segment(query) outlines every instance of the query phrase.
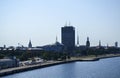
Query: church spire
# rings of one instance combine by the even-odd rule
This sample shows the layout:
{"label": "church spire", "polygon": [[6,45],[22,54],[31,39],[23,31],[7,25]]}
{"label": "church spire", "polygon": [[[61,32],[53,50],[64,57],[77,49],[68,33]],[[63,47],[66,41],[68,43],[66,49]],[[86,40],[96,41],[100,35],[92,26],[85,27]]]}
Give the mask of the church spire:
{"label": "church spire", "polygon": [[109,48],[109,44],[107,42],[107,50]]}
{"label": "church spire", "polygon": [[101,47],[101,40],[99,40],[99,47]]}
{"label": "church spire", "polygon": [[116,40],[115,45],[116,49],[118,46],[118,42]]}
{"label": "church spire", "polygon": [[31,48],[32,48],[32,44],[30,39],[29,42],[28,47]]}
{"label": "church spire", "polygon": [[90,44],[89,37],[87,37],[86,46],[88,49],[90,46]]}
{"label": "church spire", "polygon": [[79,36],[77,34],[77,46],[79,46]]}
{"label": "church spire", "polygon": [[87,37],[87,41],[89,41],[89,37]]}
{"label": "church spire", "polygon": [[56,42],[58,42],[58,39],[56,35]]}

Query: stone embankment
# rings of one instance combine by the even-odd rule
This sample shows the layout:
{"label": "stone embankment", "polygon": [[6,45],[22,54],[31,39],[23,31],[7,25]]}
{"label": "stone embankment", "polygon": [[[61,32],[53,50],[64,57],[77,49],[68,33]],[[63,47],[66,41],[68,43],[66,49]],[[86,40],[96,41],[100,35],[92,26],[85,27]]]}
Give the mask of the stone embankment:
{"label": "stone embankment", "polygon": [[18,67],[6,69],[0,70],[0,76],[4,76],[12,74],[21,72],[26,71],[33,70],[34,69],[47,67],[56,65],[61,64],[74,62],[79,61],[98,61],[99,59],[108,58],[115,57],[119,57],[120,55],[120,54],[115,54],[117,55],[113,54],[109,54],[107,55],[102,55],[95,57],[97,56],[87,56],[77,57],[73,57],[69,60],[61,61],[48,61],[43,63],[32,65]]}

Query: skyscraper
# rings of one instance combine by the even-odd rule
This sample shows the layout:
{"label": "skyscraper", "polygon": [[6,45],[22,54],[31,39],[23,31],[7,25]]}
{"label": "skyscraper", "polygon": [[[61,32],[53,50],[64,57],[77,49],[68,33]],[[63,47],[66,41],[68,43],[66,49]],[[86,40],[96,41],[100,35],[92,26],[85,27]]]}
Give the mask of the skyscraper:
{"label": "skyscraper", "polygon": [[72,26],[65,26],[61,28],[61,32],[62,44],[64,45],[65,49],[66,50],[70,52],[74,50],[75,46],[75,28]]}

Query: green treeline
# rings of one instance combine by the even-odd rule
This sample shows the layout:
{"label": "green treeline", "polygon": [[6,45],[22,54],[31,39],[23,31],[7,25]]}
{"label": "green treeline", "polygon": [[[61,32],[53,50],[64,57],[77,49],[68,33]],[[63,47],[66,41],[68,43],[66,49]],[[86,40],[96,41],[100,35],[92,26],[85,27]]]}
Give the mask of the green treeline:
{"label": "green treeline", "polygon": [[102,48],[97,49],[91,48],[87,48],[89,49],[81,50],[76,50],[72,53],[66,52],[51,52],[36,50],[0,50],[0,59],[5,58],[3,57],[7,57],[16,56],[19,60],[20,58],[20,61],[28,60],[28,59],[36,57],[39,57],[46,60],[63,60],[70,59],[71,56],[82,56],[93,55],[97,56],[98,55],[111,54],[115,54],[120,53],[120,49],[118,48],[110,48],[106,49]]}
{"label": "green treeline", "polygon": [[51,52],[43,51],[33,50],[35,51],[27,50],[26,51],[20,50],[10,50],[12,51],[7,50],[5,51],[0,51],[0,59],[5,58],[3,57],[8,57],[15,56],[22,61],[30,59],[30,58],[39,57],[46,60],[65,60],[68,56],[68,58],[70,57],[66,54],[68,53],[61,52],[63,53],[59,52]]}
{"label": "green treeline", "polygon": [[77,56],[78,54],[81,55],[97,55],[95,56],[99,55],[110,54],[115,54],[120,53],[120,49],[118,48],[116,48],[112,47],[107,49],[101,48],[96,49],[94,48],[90,48],[83,50],[77,50],[75,51],[76,53]]}

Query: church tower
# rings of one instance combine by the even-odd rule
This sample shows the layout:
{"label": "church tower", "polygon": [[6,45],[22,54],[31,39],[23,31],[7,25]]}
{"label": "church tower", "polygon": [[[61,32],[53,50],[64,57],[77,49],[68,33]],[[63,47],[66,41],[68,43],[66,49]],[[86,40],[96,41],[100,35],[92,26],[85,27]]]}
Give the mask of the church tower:
{"label": "church tower", "polygon": [[32,48],[32,44],[30,39],[29,41],[28,48]]}
{"label": "church tower", "polygon": [[117,49],[118,45],[118,42],[115,42],[115,46]]}
{"label": "church tower", "polygon": [[90,44],[89,37],[87,37],[86,46],[88,49],[90,46]]}

